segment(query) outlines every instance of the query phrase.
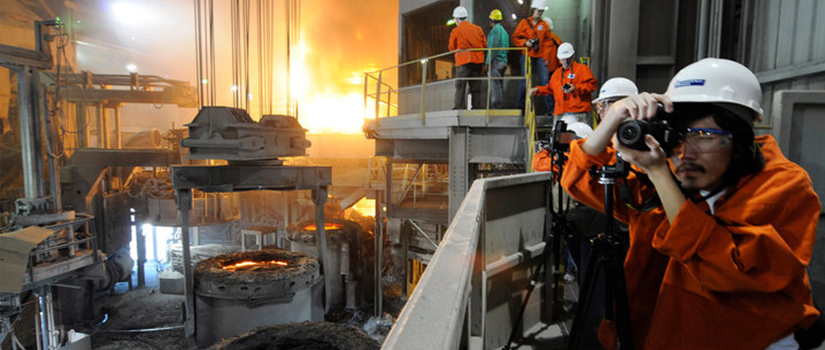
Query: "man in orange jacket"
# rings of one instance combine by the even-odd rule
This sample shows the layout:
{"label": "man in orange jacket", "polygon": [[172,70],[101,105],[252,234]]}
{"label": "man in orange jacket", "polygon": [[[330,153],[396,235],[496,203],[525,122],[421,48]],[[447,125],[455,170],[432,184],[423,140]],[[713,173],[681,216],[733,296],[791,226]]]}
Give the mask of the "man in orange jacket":
{"label": "man in orange jacket", "polygon": [[575,62],[574,55],[575,51],[571,43],[564,43],[558,48],[557,56],[562,65],[552,75],[549,84],[531,89],[530,95],[544,96],[553,94],[555,101],[555,108],[554,115],[558,118],[564,115],[571,115],[579,121],[592,126],[591,109],[591,95],[597,88],[596,80],[588,66]]}
{"label": "man in orange jacket", "polygon": [[[533,0],[531,4],[531,17],[522,19],[517,26],[512,36],[514,46],[519,47],[526,47],[527,51],[526,55],[530,57],[531,74],[538,77],[540,85],[546,85],[549,78],[549,74],[548,67],[544,60],[548,46],[552,40],[550,25],[544,21],[541,17],[547,7],[545,0]],[[526,83],[523,79],[520,83],[517,98],[517,108],[522,109],[525,107],[525,101]],[[521,55],[521,73],[525,76],[526,68],[526,63],[525,54]],[[545,104],[548,108],[548,114],[551,109],[553,104],[553,99],[549,97],[545,99]]]}
{"label": "man in orange jacket", "polygon": [[[606,117],[586,140],[572,142],[562,184],[571,196],[591,207],[604,211],[604,188],[588,174],[589,169],[611,163],[618,149],[624,159],[639,168],[650,181],[643,182],[632,173],[624,182],[632,198],[626,201],[640,203],[657,195],[659,205],[648,205],[646,210],[616,204],[614,216],[629,225],[630,246],[624,264],[632,339],[636,349],[794,349],[799,347],[793,333],[810,328],[820,315],[813,305],[810,284],[806,269],[811,259],[821,207],[808,175],[802,168],[786,159],[770,135],[754,137],[753,123],[762,117],[760,84],[752,72],[740,64],[729,60],[708,58],[685,67],[671,81],[665,94],[637,94],[616,102],[608,109]],[[669,157],[656,138],[648,134],[635,149],[614,141],[615,150],[607,147],[624,121],[647,122],[655,118],[667,118],[684,136]],[[608,350],[617,346],[608,322],[599,337]],[[672,116],[656,117],[659,103]]]}
{"label": "man in orange jacket", "polygon": [[[461,78],[473,78],[482,76],[482,70],[485,59],[484,51],[461,51],[455,53],[456,76],[455,109],[466,109],[466,88],[469,83],[472,100],[472,108],[481,109],[485,108],[485,99],[481,92],[481,80],[465,80]],[[451,32],[449,40],[449,51],[488,47],[486,38],[482,28],[467,21],[468,13],[464,6],[459,6],[454,9],[453,14],[456,26]]]}

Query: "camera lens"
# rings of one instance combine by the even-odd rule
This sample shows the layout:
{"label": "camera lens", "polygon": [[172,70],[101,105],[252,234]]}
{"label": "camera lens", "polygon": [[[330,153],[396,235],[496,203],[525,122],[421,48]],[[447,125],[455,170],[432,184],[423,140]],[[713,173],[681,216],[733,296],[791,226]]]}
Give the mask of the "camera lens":
{"label": "camera lens", "polygon": [[647,149],[644,139],[646,133],[646,124],[642,124],[642,121],[633,120],[629,120],[622,123],[619,127],[617,134],[618,139],[621,144],[632,149],[643,150]]}

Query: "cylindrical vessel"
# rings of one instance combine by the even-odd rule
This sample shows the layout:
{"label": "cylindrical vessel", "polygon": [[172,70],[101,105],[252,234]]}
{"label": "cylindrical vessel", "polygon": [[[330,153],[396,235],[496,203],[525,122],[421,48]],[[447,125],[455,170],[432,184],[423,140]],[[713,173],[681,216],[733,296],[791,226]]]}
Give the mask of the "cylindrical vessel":
{"label": "cylindrical vessel", "polygon": [[199,346],[208,346],[221,339],[246,333],[260,326],[302,321],[322,321],[324,316],[322,278],[317,260],[303,254],[277,249],[260,250],[222,255],[199,262],[193,273],[196,299],[196,341]]}
{"label": "cylindrical vessel", "polygon": [[[349,266],[356,266],[357,256],[351,247],[358,247],[354,240],[360,233],[360,226],[355,222],[346,220],[328,219],[325,223],[325,227],[329,257],[330,288],[331,294],[331,307],[354,307],[354,305],[345,305],[345,280],[350,284],[350,288],[354,290],[353,273]],[[303,253],[317,258],[316,237],[316,229],[314,221],[303,221],[291,224],[287,228],[287,237],[291,251]]]}

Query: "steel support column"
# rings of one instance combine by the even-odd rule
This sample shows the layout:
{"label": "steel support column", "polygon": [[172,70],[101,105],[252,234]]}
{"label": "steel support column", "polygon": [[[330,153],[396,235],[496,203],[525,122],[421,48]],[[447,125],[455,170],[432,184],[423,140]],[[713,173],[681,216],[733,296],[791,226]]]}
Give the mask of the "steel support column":
{"label": "steel support column", "polygon": [[449,204],[448,221],[451,221],[457,212],[466,194],[471,182],[469,170],[470,166],[469,161],[469,141],[470,135],[469,128],[465,127],[454,127],[450,129],[449,150]]}
{"label": "steel support column", "polygon": [[44,196],[44,180],[42,162],[41,130],[39,119],[39,111],[36,91],[37,87],[37,72],[35,68],[24,66],[17,71],[19,116],[21,147],[25,196],[29,198],[38,198]]}
{"label": "steel support column", "polygon": [[184,322],[185,333],[187,337],[191,337],[195,335],[196,328],[195,309],[194,281],[192,273],[190,245],[189,242],[190,237],[189,232],[189,216],[192,205],[192,191],[188,188],[176,189],[176,200],[178,209],[181,215],[181,230],[183,261],[184,283],[185,307],[186,318]]}

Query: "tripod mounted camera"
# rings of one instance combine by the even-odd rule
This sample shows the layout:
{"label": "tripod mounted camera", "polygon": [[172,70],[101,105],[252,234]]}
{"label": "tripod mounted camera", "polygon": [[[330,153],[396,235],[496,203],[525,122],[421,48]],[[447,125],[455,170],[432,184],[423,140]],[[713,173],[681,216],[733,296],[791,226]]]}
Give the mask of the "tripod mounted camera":
{"label": "tripod mounted camera", "polygon": [[580,285],[579,300],[570,336],[569,349],[579,349],[586,324],[587,315],[595,305],[592,301],[597,287],[598,277],[603,271],[605,278],[604,299],[604,319],[608,322],[614,322],[616,327],[619,349],[633,349],[633,339],[630,324],[630,312],[623,264],[625,260],[626,252],[623,240],[616,229],[616,221],[614,215],[614,190],[617,180],[626,178],[630,170],[629,165],[622,160],[620,155],[616,155],[616,165],[590,169],[590,176],[597,179],[604,187],[604,212],[606,216],[604,232],[597,235],[591,240],[592,250],[585,273],[584,282]]}

